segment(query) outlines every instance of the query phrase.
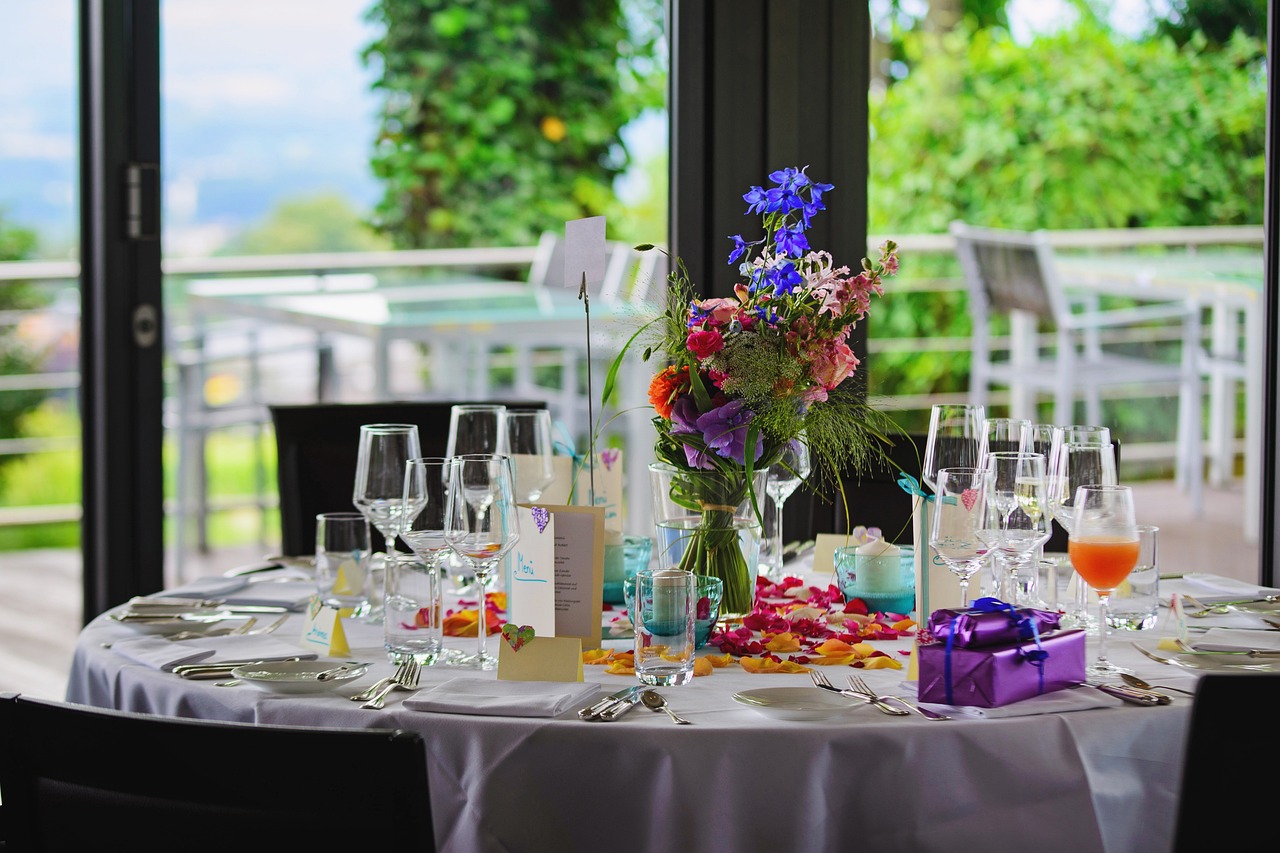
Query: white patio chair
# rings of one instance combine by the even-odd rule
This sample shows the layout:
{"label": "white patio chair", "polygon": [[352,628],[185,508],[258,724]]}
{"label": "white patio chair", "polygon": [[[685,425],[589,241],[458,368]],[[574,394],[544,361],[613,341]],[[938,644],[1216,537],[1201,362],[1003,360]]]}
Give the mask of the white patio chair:
{"label": "white patio chair", "polygon": [[[1176,461],[1178,483],[1189,492],[1194,513],[1199,516],[1202,506],[1203,460],[1200,361],[1201,330],[1199,310],[1190,302],[1143,300],[1139,306],[1102,309],[1098,292],[1068,289],[1058,277],[1052,247],[1045,233],[980,228],[956,220],[950,229],[968,288],[970,315],[972,319],[970,401],[985,404],[992,386],[1009,387],[1011,417],[1035,419],[1035,402],[1041,394],[1053,397],[1053,423],[1103,423],[1101,409],[1102,388],[1131,389],[1133,397],[1150,397],[1164,389],[1177,394]],[[1179,343],[1179,361],[1173,362],[1121,352],[1104,340],[1104,332],[1136,330],[1161,332]],[[998,359],[991,332],[992,320],[1002,315],[1010,319],[1010,340],[1006,356]],[[1041,347],[1039,328],[1053,334],[1053,346]],[[1084,401],[1084,421],[1075,416],[1075,401]]]}

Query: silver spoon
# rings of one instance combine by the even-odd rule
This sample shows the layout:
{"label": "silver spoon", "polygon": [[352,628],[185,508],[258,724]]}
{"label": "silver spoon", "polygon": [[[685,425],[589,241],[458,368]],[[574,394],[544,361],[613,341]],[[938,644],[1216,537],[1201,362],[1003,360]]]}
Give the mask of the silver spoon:
{"label": "silver spoon", "polygon": [[1173,690],[1191,696],[1195,696],[1195,692],[1175,687],[1163,685],[1153,685],[1138,677],[1127,673],[1121,673],[1120,676],[1122,680],[1134,687],[1145,690],[1154,690],[1158,689],[1169,690]]}
{"label": "silver spoon", "polygon": [[691,722],[678,716],[675,712],[670,709],[664,697],[660,694],[653,690],[645,690],[641,695],[641,702],[647,707],[655,711],[665,711],[675,724],[691,724]]}

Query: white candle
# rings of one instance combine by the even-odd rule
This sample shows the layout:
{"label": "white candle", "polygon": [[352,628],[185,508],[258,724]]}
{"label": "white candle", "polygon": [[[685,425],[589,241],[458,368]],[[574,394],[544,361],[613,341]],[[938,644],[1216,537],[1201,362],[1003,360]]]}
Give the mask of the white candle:
{"label": "white candle", "polygon": [[893,543],[880,539],[875,539],[855,549],[856,583],[859,590],[866,592],[895,592],[902,588],[901,549]]}

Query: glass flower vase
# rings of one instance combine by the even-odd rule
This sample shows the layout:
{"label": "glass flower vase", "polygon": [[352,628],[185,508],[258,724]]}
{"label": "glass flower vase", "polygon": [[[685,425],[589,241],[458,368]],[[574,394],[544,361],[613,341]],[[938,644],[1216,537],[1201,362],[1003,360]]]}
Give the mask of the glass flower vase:
{"label": "glass flower vase", "polygon": [[754,606],[762,526],[752,503],[752,488],[757,503],[764,501],[767,469],[754,472],[749,489],[745,472],[695,471],[655,462],[649,466],[656,536],[655,550],[660,566],[686,569],[700,575],[720,578],[724,584],[721,618],[739,618],[751,612]]}

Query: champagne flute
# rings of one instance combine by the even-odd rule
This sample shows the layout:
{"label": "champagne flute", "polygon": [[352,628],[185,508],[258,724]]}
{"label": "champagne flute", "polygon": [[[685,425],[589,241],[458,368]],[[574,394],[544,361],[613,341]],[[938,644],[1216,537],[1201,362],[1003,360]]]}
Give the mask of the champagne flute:
{"label": "champagne flute", "polygon": [[783,577],[783,509],[785,502],[811,473],[811,463],[809,451],[802,437],[793,440],[784,448],[780,460],[770,467],[765,488],[774,506],[772,531],[765,543],[761,555],[761,570],[768,579],[779,580]]}
{"label": "champagne flute", "polygon": [[477,653],[459,662],[483,670],[496,668],[497,658],[486,651],[487,601],[485,586],[489,576],[519,539],[518,519],[510,461],[506,456],[493,454],[473,454],[452,457],[450,461],[444,534],[447,545],[471,565],[475,575],[478,595],[477,612]]}
{"label": "champagne flute", "polygon": [[[982,422],[977,467],[986,470],[989,456],[994,452],[1019,451],[1022,429],[1030,425],[1030,421],[1026,419],[987,417]],[[990,583],[992,594],[1002,598],[1009,594],[1004,588],[1011,569],[1005,552],[1000,549],[993,549],[990,564],[992,572]]]}
{"label": "champagne flute", "polygon": [[968,590],[970,579],[985,563],[989,547],[979,534],[988,510],[985,492],[987,482],[984,471],[975,467],[942,468],[936,472],[937,483],[928,544],[959,579],[963,607],[969,607]]}
{"label": "champagne flute", "polygon": [[1005,451],[989,453],[985,470],[987,503],[990,509],[980,533],[991,549],[1003,558],[997,568],[997,593],[1000,598],[1015,605],[1031,605],[1027,592],[1021,589],[1020,578],[1034,578],[1033,561],[1036,551],[1050,536],[1049,520],[1045,510],[1046,504],[1044,458],[1041,454]]}
{"label": "champagne flute", "polygon": [[386,586],[388,591],[385,603],[385,637],[386,647],[394,662],[411,655],[421,664],[441,663],[449,657],[443,650],[441,572],[445,560],[451,552],[445,540],[446,485],[449,460],[442,457],[420,457],[406,461],[404,480],[405,506],[422,506],[415,514],[406,513],[399,530],[400,537],[421,561],[421,566],[402,560],[390,568]]}
{"label": "champagne flute", "polygon": [[[503,415],[502,431],[505,442],[505,451],[512,459],[517,501],[526,503],[537,501],[549,485],[555,480],[551,412],[546,409],[507,409]],[[496,450],[475,452],[501,452]]]}
{"label": "champagne flute", "polygon": [[936,404],[931,407],[930,422],[922,462],[922,478],[932,491],[937,492],[937,473],[944,468],[967,467],[977,467],[985,410],[984,406],[973,404]]}
{"label": "champagne flute", "polygon": [[1139,536],[1131,487],[1118,485],[1083,485],[1078,488],[1074,500],[1073,526],[1068,541],[1068,552],[1075,570],[1096,592],[1099,600],[1098,633],[1099,641],[1097,658],[1085,668],[1089,676],[1111,676],[1132,672],[1109,661],[1106,648],[1109,595],[1123,582],[1136,564],[1139,554]]}
{"label": "champagne flute", "polygon": [[[404,473],[406,461],[422,456],[417,425],[380,423],[361,425],[356,473],[353,491],[353,504],[384,537],[386,550],[382,567],[384,571],[395,564],[399,554],[395,543],[402,515],[418,512],[422,506],[406,507],[404,500]],[[382,585],[376,577],[371,582],[370,606],[357,616],[372,624],[381,624],[383,618]]]}
{"label": "champagne flute", "polygon": [[[1056,592],[1055,562],[1044,560],[1045,543],[1036,548],[1034,559],[1035,573],[1027,578],[1019,578],[1019,585],[1023,594],[1031,606],[1041,609],[1056,609],[1056,594],[1051,600],[1050,595]],[[1055,425],[1047,423],[1028,423],[1023,426],[1018,449],[1022,452],[1041,453],[1046,459],[1046,489],[1050,472],[1049,462]],[[1052,513],[1046,503],[1044,510],[1052,539],[1053,529]],[[1047,572],[1047,576],[1042,577],[1041,572]]]}

